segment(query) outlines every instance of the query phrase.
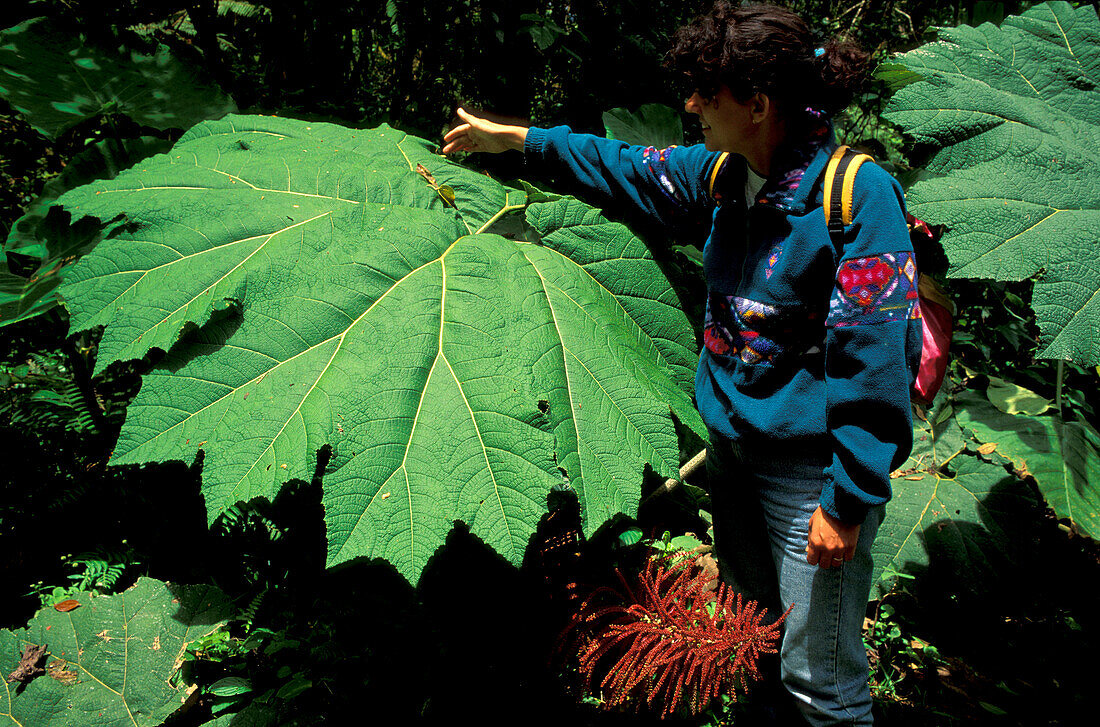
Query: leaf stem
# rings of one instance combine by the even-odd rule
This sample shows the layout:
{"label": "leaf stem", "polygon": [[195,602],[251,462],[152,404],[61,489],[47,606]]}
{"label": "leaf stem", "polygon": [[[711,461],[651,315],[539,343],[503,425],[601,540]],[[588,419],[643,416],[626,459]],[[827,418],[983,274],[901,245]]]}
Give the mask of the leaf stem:
{"label": "leaf stem", "polygon": [[481,227],[477,230],[475,234],[479,234],[484,232],[503,216],[513,211],[525,208],[527,206],[525,201],[525,204],[513,205],[506,205],[492,217]]}

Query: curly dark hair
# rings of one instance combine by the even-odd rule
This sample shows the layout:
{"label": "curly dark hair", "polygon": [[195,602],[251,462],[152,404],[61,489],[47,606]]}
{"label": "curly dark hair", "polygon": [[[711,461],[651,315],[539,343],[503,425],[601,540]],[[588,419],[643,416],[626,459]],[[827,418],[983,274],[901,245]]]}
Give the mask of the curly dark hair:
{"label": "curly dark hair", "polygon": [[722,86],[728,87],[735,98],[743,102],[758,92],[766,94],[788,120],[796,123],[808,118],[810,110],[830,115],[846,107],[865,80],[869,56],[847,37],[830,39],[819,50],[810,29],[800,16],[784,8],[763,4],[735,6],[721,0],[710,11],[677,31],[667,58],[668,65],[682,76],[686,83],[706,98],[712,98]]}

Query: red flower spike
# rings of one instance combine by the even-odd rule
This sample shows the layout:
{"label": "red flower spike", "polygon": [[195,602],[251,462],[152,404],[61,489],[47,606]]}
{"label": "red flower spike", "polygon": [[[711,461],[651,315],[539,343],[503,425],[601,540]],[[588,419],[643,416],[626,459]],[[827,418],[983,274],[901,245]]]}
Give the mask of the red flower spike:
{"label": "red flower spike", "polygon": [[562,640],[574,644],[580,672],[590,690],[597,684],[604,690],[605,705],[614,707],[630,703],[639,710],[644,703],[664,717],[684,706],[693,714],[699,714],[715,697],[728,692],[735,701],[738,691],[746,691],[750,680],[760,679],[757,664],[761,655],[776,653],[780,627],[790,609],[772,624],[762,624],[767,612],[719,583],[717,590],[707,590],[714,577],[690,558],[656,557],[649,560],[633,588],[619,572],[623,592],[607,587],[595,590],[580,606]]}

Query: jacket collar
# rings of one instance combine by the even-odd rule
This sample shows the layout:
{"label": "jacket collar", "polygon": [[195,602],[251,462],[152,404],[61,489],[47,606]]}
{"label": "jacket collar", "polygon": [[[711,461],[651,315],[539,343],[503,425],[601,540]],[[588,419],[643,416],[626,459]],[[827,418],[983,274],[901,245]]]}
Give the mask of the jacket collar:
{"label": "jacket collar", "polygon": [[[752,203],[756,205],[771,207],[792,214],[804,214],[814,201],[815,182],[822,174],[832,153],[837,148],[832,123],[828,122],[820,125],[798,143],[781,148],[777,151],[775,169]],[[740,184],[740,189],[744,188],[743,172]]]}

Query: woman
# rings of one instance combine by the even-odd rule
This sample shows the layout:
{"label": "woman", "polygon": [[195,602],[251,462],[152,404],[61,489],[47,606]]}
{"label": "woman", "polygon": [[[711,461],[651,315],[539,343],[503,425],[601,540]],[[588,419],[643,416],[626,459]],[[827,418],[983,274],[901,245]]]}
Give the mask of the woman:
{"label": "woman", "polygon": [[920,313],[913,287],[912,256],[900,186],[874,163],[860,166],[855,182],[853,219],[840,246],[829,237],[822,209],[822,175],[835,144],[829,117],[848,103],[865,67],[866,55],[841,40],[817,49],[805,22],[789,11],[766,5],[735,7],[720,1],[710,13],[677,32],[669,59],[695,89],[684,108],[700,118],[705,145],[657,150],[572,132],[566,127],[528,129],[496,124],[459,110],[463,123],[445,135],[444,152],[523,150],[528,165],[578,189],[586,199],[671,228],[690,229],[702,218],[710,227],[704,251],[708,296],[703,348],[696,378],[696,401],[712,437],[707,462],[714,509],[715,545],[723,580],[777,614],[790,607],[780,652],[782,683],[811,725],[872,723],[866,657],[860,633],[871,582],[871,545],[891,494],[889,473],[904,461],[912,447],[909,390],[920,356]]}

